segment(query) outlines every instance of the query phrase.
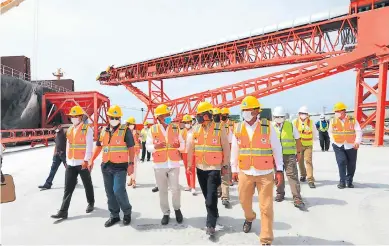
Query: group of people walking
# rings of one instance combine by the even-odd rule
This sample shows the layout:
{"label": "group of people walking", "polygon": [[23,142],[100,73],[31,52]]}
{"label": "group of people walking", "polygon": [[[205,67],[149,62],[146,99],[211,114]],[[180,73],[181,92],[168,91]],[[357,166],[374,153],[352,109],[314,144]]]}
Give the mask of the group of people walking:
{"label": "group of people walking", "polygon": [[[298,118],[291,122],[286,119],[286,113],[282,107],[276,107],[273,111],[273,122],[260,117],[261,105],[256,97],[247,96],[240,105],[243,121],[235,124],[229,121],[229,109],[216,109],[209,102],[202,102],[198,105],[195,120],[188,114],[182,118],[183,130],[178,123],[173,123],[171,113],[167,105],[161,104],[153,112],[158,122],[139,134],[135,129],[135,118],[129,118],[125,124],[120,124],[122,113],[120,107],[112,106],[108,111],[109,125],[102,129],[94,151],[92,129],[82,122],[83,110],[78,106],[73,107],[69,114],[73,125],[65,132],[67,148],[56,148],[51,172],[43,188],[50,188],[56,171],[62,161],[66,167],[64,196],[61,208],[52,218],[67,219],[70,202],[79,174],[84,185],[88,204],[86,212],[92,212],[94,208],[94,195],[91,174],[95,160],[103,151],[101,167],[110,215],[104,226],[109,227],[120,221],[119,212],[123,211],[123,225],[130,225],[132,208],[126,190],[126,177],[130,177],[128,185],[135,186],[136,182],[135,170],[139,160],[140,148],[146,149],[151,154],[162,214],[161,225],[169,224],[171,212],[168,196],[169,189],[172,194],[172,205],[176,221],[182,223],[184,218],[181,208],[181,193],[179,181],[180,171],[180,160],[184,162],[187,181],[186,190],[196,194],[195,187],[196,175],[205,201],[207,234],[214,235],[217,221],[219,217],[218,202],[220,196],[224,206],[229,207],[229,188],[232,180],[238,181],[239,200],[244,213],[243,230],[246,234],[251,230],[252,222],[257,216],[252,207],[254,193],[256,188],[259,197],[261,226],[260,243],[266,245],[271,244],[274,238],[273,231],[273,201],[282,202],[285,198],[284,171],[289,182],[293,197],[294,206],[300,209],[305,207],[301,193],[300,182],[308,182],[309,188],[316,188],[313,174],[312,153],[315,130],[326,129],[332,137],[333,147],[338,165],[340,180],[337,188],[353,187],[353,178],[355,171],[357,150],[361,141],[361,130],[357,121],[346,114],[346,106],[342,103],[337,103],[334,108],[335,117],[324,126],[320,125],[316,129],[305,106],[300,108]],[[274,199],[274,186],[276,186],[276,195]]]}

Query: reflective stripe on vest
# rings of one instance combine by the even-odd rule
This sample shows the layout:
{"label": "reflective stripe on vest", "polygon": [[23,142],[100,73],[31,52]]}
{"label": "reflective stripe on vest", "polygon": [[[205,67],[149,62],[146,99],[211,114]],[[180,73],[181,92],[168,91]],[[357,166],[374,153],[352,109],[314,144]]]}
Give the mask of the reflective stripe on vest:
{"label": "reflective stripe on vest", "polygon": [[246,127],[244,121],[237,124],[234,134],[237,140],[239,148],[239,169],[244,170],[248,170],[252,167],[257,170],[268,170],[274,168],[273,159],[273,154],[270,142],[270,128],[269,126],[270,122],[266,119],[262,119],[258,122],[251,139],[250,138],[247,132]]}
{"label": "reflective stripe on vest", "polygon": [[69,142],[68,155],[67,155],[69,159],[82,160],[84,160],[86,151],[86,137],[89,126],[86,124],[80,123],[83,124],[79,126],[75,134],[74,133],[74,126],[71,126],[68,130],[66,135]]}
{"label": "reflective stripe on vest", "polygon": [[280,130],[274,122],[275,129],[277,133],[277,135],[280,140],[282,146],[283,154],[287,155],[296,154],[296,142],[293,133],[293,127],[292,123],[288,121],[284,121],[283,125],[282,126]]}
{"label": "reflective stripe on vest", "polygon": [[302,145],[306,147],[312,146],[313,144],[313,126],[312,122],[309,117],[305,120],[304,127],[303,126],[303,122],[302,122],[299,117],[298,119],[296,119],[294,123],[300,134],[301,140]]}
{"label": "reflective stripe on vest", "polygon": [[319,130],[322,132],[324,132],[328,131],[329,125],[327,121],[326,124],[327,122],[326,127],[323,127],[323,123],[321,120],[319,123],[320,128],[319,126]]}
{"label": "reflective stripe on vest", "polygon": [[193,132],[193,137],[195,152],[196,163],[201,164],[212,165],[210,166],[217,165],[221,165],[223,161],[223,150],[221,144],[221,127],[224,126],[220,123],[216,123],[212,122],[206,132],[201,124],[196,126]]}
{"label": "reflective stripe on vest", "polygon": [[335,143],[340,144],[346,143],[351,144],[355,144],[356,134],[354,127],[355,123],[355,119],[352,117],[348,117],[348,115],[345,119],[344,123],[342,125],[342,121],[339,119],[331,119],[332,131],[333,138]]}
{"label": "reflective stripe on vest", "polygon": [[177,148],[172,147],[172,143],[179,142],[179,127],[175,124],[171,124],[167,126],[166,133],[166,138],[163,133],[160,129],[160,124],[156,124],[151,127],[151,132],[153,140],[153,144],[165,143],[167,147],[160,149],[156,149],[154,153],[152,153],[153,157],[153,162],[156,164],[161,164],[165,163],[170,160],[171,161],[177,162],[181,160],[180,154]]}
{"label": "reflective stripe on vest", "polygon": [[106,133],[106,128],[104,127],[101,132],[100,138],[103,148],[103,163],[112,162],[110,163],[116,164],[129,163],[129,157],[128,148],[125,141],[125,134],[127,130],[127,125],[121,125],[112,133],[111,140],[110,135],[107,131]]}

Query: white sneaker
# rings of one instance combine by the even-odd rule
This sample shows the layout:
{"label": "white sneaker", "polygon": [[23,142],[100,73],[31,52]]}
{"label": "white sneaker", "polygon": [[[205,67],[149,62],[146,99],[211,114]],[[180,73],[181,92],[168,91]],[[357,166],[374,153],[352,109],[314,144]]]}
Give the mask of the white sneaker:
{"label": "white sneaker", "polygon": [[192,190],[188,187],[187,187],[183,190],[188,191]]}
{"label": "white sneaker", "polygon": [[196,190],[195,189],[191,189],[191,192],[193,196],[197,195],[196,192]]}

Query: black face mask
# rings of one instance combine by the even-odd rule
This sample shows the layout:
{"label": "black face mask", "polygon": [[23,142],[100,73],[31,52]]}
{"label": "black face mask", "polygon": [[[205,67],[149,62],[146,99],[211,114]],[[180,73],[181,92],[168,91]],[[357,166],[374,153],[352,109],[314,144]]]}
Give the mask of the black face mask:
{"label": "black face mask", "polygon": [[219,123],[221,119],[221,116],[219,115],[213,115],[213,120],[215,123]]}
{"label": "black face mask", "polygon": [[196,116],[196,119],[199,124],[202,124],[204,121],[204,119],[202,115],[200,116]]}
{"label": "black face mask", "polygon": [[223,121],[227,121],[228,117],[229,116],[222,116],[221,119]]}

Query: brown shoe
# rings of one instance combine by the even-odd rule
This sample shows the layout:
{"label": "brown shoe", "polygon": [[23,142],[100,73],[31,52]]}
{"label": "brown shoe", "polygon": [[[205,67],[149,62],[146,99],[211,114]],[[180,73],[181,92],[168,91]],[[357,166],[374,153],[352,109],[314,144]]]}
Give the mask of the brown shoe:
{"label": "brown shoe", "polygon": [[295,198],[294,201],[294,206],[297,208],[301,209],[305,208],[305,205],[301,199],[297,198]]}
{"label": "brown shoe", "polygon": [[250,232],[252,226],[252,222],[250,222],[246,220],[245,219],[243,226],[243,232],[247,233]]}
{"label": "brown shoe", "polygon": [[131,178],[128,183],[128,186],[132,186],[133,184],[133,180]]}
{"label": "brown shoe", "polygon": [[280,194],[277,194],[275,198],[275,201],[278,202],[282,202],[284,200],[284,196]]}

